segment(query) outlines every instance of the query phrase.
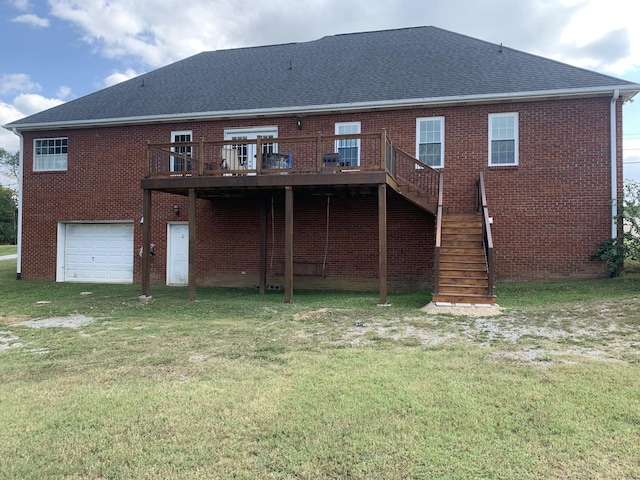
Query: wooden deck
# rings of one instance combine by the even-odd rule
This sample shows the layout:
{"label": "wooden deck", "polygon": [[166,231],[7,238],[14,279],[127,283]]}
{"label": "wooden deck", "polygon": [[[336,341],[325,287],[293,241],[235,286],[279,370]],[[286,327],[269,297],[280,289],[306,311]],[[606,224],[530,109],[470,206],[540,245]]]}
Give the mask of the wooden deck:
{"label": "wooden deck", "polygon": [[[209,199],[232,196],[263,196],[270,191],[279,190],[285,192],[285,233],[284,290],[286,302],[291,302],[293,293],[293,221],[294,193],[304,189],[319,192],[340,189],[364,189],[378,198],[378,228],[380,304],[387,303],[387,188],[394,190],[411,202],[431,213],[436,213],[441,174],[394,145],[383,129],[380,133],[305,137],[223,141],[205,141],[147,145],[147,175],[140,182],[144,193],[143,214],[144,219],[152,218],[152,192],[162,192],[189,197],[188,219],[189,227],[189,268],[188,281],[189,299],[195,299],[196,257],[196,199]],[[266,203],[261,209],[261,260],[259,289],[261,294],[266,292]],[[142,294],[150,296],[150,259],[142,255]],[[143,222],[143,251],[150,251],[150,222]],[[340,146],[351,145],[351,151]]]}

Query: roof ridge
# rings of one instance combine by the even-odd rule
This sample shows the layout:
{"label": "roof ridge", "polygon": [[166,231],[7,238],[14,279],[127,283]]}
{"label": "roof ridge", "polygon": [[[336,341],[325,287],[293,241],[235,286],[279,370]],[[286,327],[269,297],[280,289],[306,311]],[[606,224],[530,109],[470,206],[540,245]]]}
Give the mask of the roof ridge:
{"label": "roof ridge", "polygon": [[[399,105],[403,107],[474,101],[502,101],[506,98],[531,98],[588,95],[605,95],[617,88],[629,98],[640,92],[640,85],[608,75],[503,46],[501,54],[498,44],[434,26],[413,26],[401,28],[330,35],[316,40],[205,51],[145,73],[134,78],[11,123],[4,127],[21,128],[108,122],[112,124],[162,118],[168,121],[188,117],[219,118],[226,114],[248,116],[266,112],[323,111],[324,107],[344,109],[390,108]],[[395,73],[381,76],[381,71]]]}

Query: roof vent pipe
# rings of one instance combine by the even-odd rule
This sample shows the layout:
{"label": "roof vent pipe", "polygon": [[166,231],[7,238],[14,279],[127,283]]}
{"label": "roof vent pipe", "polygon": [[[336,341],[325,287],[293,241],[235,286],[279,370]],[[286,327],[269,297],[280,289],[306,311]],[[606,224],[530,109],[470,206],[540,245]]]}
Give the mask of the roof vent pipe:
{"label": "roof vent pipe", "polygon": [[611,237],[616,239],[618,230],[617,226],[618,204],[617,179],[617,122],[616,107],[619,96],[619,89],[614,90],[610,105],[610,120],[611,170],[611,202],[612,208],[611,212],[612,216],[612,224]]}

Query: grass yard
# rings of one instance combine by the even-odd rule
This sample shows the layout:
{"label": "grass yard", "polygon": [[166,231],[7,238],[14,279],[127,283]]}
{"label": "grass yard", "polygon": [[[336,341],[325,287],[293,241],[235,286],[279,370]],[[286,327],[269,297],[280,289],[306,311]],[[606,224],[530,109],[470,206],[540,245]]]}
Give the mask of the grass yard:
{"label": "grass yard", "polygon": [[420,309],[429,301],[426,294],[389,295],[390,307],[377,307],[377,293],[294,293],[294,304],[284,304],[281,291],[261,296],[252,290],[198,289],[198,302],[188,302],[185,288],[152,287],[153,299],[147,304],[139,302],[140,286],[78,285],[15,280],[15,260],[0,262],[0,478],[17,479],[338,479],[640,479],[640,274],[634,273],[615,279],[560,283],[500,284],[497,292],[503,315],[492,317],[426,313]]}
{"label": "grass yard", "polygon": [[17,252],[17,246],[15,245],[0,245],[0,256],[16,254]]}

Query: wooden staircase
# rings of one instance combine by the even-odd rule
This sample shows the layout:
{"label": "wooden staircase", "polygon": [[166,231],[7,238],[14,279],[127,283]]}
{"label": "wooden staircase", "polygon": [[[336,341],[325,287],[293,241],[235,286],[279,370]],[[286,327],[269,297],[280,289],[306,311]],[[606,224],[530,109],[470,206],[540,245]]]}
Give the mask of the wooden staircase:
{"label": "wooden staircase", "polygon": [[402,179],[398,179],[398,192],[407,200],[419,207],[431,213],[435,214],[437,210],[437,198],[418,188],[413,185],[406,183],[402,183]]}
{"label": "wooden staircase", "polygon": [[428,212],[434,214],[438,220],[436,252],[436,276],[432,298],[434,303],[485,305],[494,305],[496,300],[493,290],[493,245],[485,191],[483,172],[479,172],[476,188],[478,213],[466,214],[444,214],[443,196],[444,184],[442,171],[436,171],[395,146],[391,146],[394,155],[393,188],[407,200]]}
{"label": "wooden staircase", "polygon": [[431,301],[455,304],[495,304],[495,295],[488,295],[489,287],[487,260],[483,243],[483,229],[481,216],[477,214],[443,214],[442,219],[442,236],[441,240],[438,291],[433,293]]}

